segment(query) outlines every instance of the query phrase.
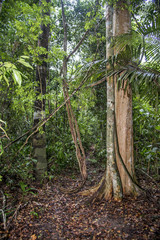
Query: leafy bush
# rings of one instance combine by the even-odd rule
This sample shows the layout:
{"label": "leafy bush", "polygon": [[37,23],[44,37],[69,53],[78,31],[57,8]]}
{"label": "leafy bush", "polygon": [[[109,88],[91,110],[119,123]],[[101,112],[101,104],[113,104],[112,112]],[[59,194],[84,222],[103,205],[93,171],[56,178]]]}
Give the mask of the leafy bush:
{"label": "leafy bush", "polygon": [[136,166],[140,167],[149,173],[151,173],[155,175],[158,175],[158,170],[160,166],[160,164],[158,160],[160,157],[160,145],[158,140],[160,136],[159,130],[158,126],[160,125],[160,109],[153,107],[147,100],[147,102],[142,98],[141,100],[139,97],[135,97],[133,103],[133,110],[134,140],[135,156],[136,162]]}

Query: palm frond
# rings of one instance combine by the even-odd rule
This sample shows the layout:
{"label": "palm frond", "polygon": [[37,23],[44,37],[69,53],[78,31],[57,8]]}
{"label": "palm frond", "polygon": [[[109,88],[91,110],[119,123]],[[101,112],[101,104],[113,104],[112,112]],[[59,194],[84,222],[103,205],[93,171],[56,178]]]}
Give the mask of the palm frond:
{"label": "palm frond", "polygon": [[[129,65],[122,67],[121,65],[121,68],[113,71],[108,72],[108,76],[116,76],[118,89],[119,87],[123,88],[124,86],[124,82],[127,82],[127,84],[131,84],[132,86],[132,88],[135,93],[139,93],[139,90],[143,96],[145,96],[149,101],[149,99],[153,99],[156,94],[159,93],[160,93],[160,71],[155,70],[148,67],[139,67],[135,65],[127,64]],[[124,90],[126,91],[127,86],[125,86]]]}

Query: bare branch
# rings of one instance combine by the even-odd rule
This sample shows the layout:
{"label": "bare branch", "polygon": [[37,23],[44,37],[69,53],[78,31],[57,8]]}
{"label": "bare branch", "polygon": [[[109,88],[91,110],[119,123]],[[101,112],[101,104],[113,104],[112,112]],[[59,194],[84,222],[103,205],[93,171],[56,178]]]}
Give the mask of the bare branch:
{"label": "bare branch", "polygon": [[98,85],[104,82],[105,80],[106,82],[106,77],[105,77],[100,80],[94,83],[88,85],[87,88],[89,87],[93,87]]}
{"label": "bare branch", "polygon": [[69,60],[72,55],[76,52],[81,45],[85,39],[88,33],[89,33],[89,28],[84,34],[80,41],[79,42],[73,50],[67,57],[67,62]]}

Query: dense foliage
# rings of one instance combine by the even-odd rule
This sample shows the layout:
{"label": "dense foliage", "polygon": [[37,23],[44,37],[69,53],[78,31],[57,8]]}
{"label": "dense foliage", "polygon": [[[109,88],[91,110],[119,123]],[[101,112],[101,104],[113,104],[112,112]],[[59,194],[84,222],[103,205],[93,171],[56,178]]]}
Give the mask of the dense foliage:
{"label": "dense foliage", "polygon": [[[49,69],[47,84],[47,92],[44,97],[46,101],[46,116],[52,113],[64,100],[62,90],[61,68],[64,56],[63,45],[63,33],[62,13],[60,1],[53,0],[48,6],[51,13],[51,17],[42,18],[42,13],[46,4],[45,0],[39,6],[38,1],[22,1],[5,0],[0,15],[0,32],[1,36],[0,43],[0,120],[0,152],[1,156],[0,171],[0,182],[13,185],[19,183],[26,182],[34,180],[34,164],[36,160],[32,156],[32,143],[31,138],[25,142],[31,131],[23,137],[19,138],[33,126],[33,108],[36,97],[42,99],[42,95],[36,96],[35,91],[36,84],[35,77],[35,65],[40,62],[39,56],[47,51],[37,45],[41,33],[40,24],[50,24],[50,44],[47,62]],[[88,80],[72,98],[72,106],[79,125],[82,140],[88,160],[102,165],[105,161],[106,151],[105,147],[106,143],[106,97],[105,82],[95,85],[98,81],[104,78],[105,74],[105,21],[103,4],[99,1],[66,1],[64,3],[67,22],[68,42],[68,55],[72,52],[87,30],[89,32],[82,44],[68,62],[67,80],[70,94],[77,88],[87,74]],[[115,56],[118,68],[110,74],[121,73],[124,66],[126,71],[119,79],[120,83],[128,77],[133,87],[134,92],[133,100],[135,163],[139,167],[158,178],[159,170],[159,125],[159,72],[159,22],[160,18],[159,9],[155,6],[159,2],[145,4],[141,1],[133,1],[132,16],[132,22],[134,33],[129,36],[122,36],[113,42],[120,45],[119,55]],[[75,148],[71,137],[65,105],[46,123],[48,171],[45,177],[51,179],[55,174],[66,168],[78,168],[75,152]]]}

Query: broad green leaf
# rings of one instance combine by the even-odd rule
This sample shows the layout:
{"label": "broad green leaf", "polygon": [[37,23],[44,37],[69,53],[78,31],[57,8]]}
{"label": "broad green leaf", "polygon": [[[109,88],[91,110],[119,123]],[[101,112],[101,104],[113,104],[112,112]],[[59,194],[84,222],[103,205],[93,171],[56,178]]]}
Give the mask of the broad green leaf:
{"label": "broad green leaf", "polygon": [[19,58],[29,59],[29,57],[27,56],[22,56]]}
{"label": "broad green leaf", "polygon": [[13,74],[12,74],[15,81],[17,83],[21,86],[22,79],[21,76],[20,72],[17,70],[13,69]]}
{"label": "broad green leaf", "polygon": [[34,68],[27,62],[23,60],[25,59],[19,59],[17,62],[21,63],[23,65],[32,69]]}
{"label": "broad green leaf", "polygon": [[11,68],[14,67],[15,69],[15,67],[12,63],[8,62],[4,62],[3,66],[7,68]]}

